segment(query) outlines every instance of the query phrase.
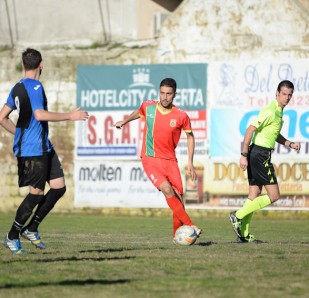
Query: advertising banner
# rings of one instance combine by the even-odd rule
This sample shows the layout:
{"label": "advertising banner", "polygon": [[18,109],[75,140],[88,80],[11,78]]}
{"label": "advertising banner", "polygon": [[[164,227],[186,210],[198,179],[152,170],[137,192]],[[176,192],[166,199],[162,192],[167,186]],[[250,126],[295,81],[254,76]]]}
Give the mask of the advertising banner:
{"label": "advertising banner", "polygon": [[[247,128],[260,111],[256,109],[255,110],[228,108],[214,108],[210,110],[210,157],[232,157],[239,156],[242,146],[242,142]],[[281,132],[281,134],[291,141],[297,142],[301,142],[302,146],[299,152],[283,146],[277,143],[273,155],[278,156],[298,159],[309,155],[309,105],[308,109],[298,108],[291,108],[287,106],[284,110],[283,115],[283,119],[284,123]]]}
{"label": "advertising banner", "polygon": [[206,180],[204,186],[208,196],[207,206],[217,208],[240,208],[247,196],[249,190],[246,172],[242,171],[239,166],[239,160],[244,136],[247,128],[258,114],[260,110],[276,98],[276,90],[280,81],[289,80],[293,82],[295,87],[293,96],[283,113],[283,127],[280,133],[289,140],[301,143],[301,150],[298,152],[277,143],[272,153],[272,159],[276,172],[282,198],[268,208],[282,209],[280,208],[305,210],[309,210],[309,186],[308,173],[309,137],[309,60],[298,60],[289,62],[281,61],[266,62],[254,61],[236,61],[216,62],[209,64],[208,89],[208,99],[207,104],[209,116],[209,159],[205,169]]}
{"label": "advertising banner", "polygon": [[[142,120],[134,121],[117,131],[112,125],[116,122],[122,120],[140,107],[141,103],[146,100],[159,100],[159,85],[162,79],[170,76],[177,81],[177,93],[173,103],[189,114],[198,140],[197,147],[197,154],[205,154],[205,147],[207,134],[206,121],[206,78],[207,64],[159,64],[154,65],[112,66],[79,66],[77,73],[77,106],[90,112],[90,116],[87,122],[78,122],[76,126],[76,159],[96,159],[100,157],[107,159],[138,159],[140,151],[141,142],[143,137],[141,132],[144,124]],[[186,137],[183,133],[179,145],[178,156],[186,155]]]}
{"label": "advertising banner", "polygon": [[231,61],[211,62],[208,67],[208,95],[207,108],[217,107],[224,108],[224,107],[240,109],[260,109],[266,105],[275,98],[277,86],[283,80],[291,80],[294,84],[294,94],[289,106],[293,108],[304,108],[309,106],[309,59],[300,60],[278,61],[243,61],[239,60],[235,61]]}
{"label": "advertising banner", "polygon": [[[77,106],[89,111],[90,116],[87,122],[78,122],[76,126],[76,154],[74,178],[75,184],[75,206],[81,207],[167,207],[164,197],[149,181],[143,170],[141,162],[139,157],[143,138],[143,130],[145,123],[143,118],[131,122],[120,130],[116,129],[113,124],[128,117],[134,110],[138,109],[144,100],[159,100],[159,85],[162,79],[170,76],[177,81],[177,93],[173,103],[189,115],[196,140],[195,157],[202,160],[207,156],[208,137],[206,100],[207,80],[207,64],[166,64],[162,65],[105,66],[104,66],[79,66],[77,76]],[[177,157],[180,163],[185,186],[192,198],[199,192],[201,198],[203,195],[203,182],[199,174],[199,184],[191,182],[185,173],[187,165],[181,163],[187,162],[187,137],[183,131],[176,152]]]}
{"label": "advertising banner", "polygon": [[102,160],[98,161],[92,160],[93,161],[77,160],[75,164],[74,181],[75,179],[75,207],[143,207],[147,208],[152,207],[167,207],[163,194],[154,187],[144,172],[142,165],[140,161],[128,161],[120,162],[106,161]]}
{"label": "advertising banner", "polygon": [[288,62],[230,61],[214,62],[208,65],[202,64],[137,65],[125,66],[78,66],[77,105],[90,112],[90,116],[88,122],[80,122],[76,124],[75,195],[75,206],[80,207],[167,207],[164,197],[148,180],[143,170],[139,157],[143,136],[142,131],[145,124],[143,118],[131,122],[120,130],[115,129],[112,125],[128,116],[145,100],[159,100],[159,84],[164,77],[173,77],[177,82],[177,95],[173,103],[187,112],[190,118],[196,142],[194,158],[198,181],[192,181],[187,172],[187,147],[186,134],[182,133],[176,152],[183,181],[185,208],[210,209],[236,209],[241,207],[248,194],[248,186],[247,173],[240,169],[239,162],[243,139],[247,128],[262,108],[275,99],[277,86],[281,80],[287,79],[292,81],[296,87],[289,105],[284,109],[282,135],[293,142],[301,142],[301,148],[299,152],[277,144],[271,154],[277,177],[282,198],[267,209],[302,210],[309,210],[309,60],[297,60]]}

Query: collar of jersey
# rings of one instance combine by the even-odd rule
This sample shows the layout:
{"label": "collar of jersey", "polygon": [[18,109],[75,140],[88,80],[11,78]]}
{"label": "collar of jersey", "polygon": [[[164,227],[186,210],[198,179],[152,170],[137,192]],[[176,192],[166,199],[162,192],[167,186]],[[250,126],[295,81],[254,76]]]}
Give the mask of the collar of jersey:
{"label": "collar of jersey", "polygon": [[170,111],[171,113],[174,107],[173,105],[172,109],[166,110],[168,111],[163,111],[158,102],[157,104],[157,108],[161,114],[165,115],[170,113]]}

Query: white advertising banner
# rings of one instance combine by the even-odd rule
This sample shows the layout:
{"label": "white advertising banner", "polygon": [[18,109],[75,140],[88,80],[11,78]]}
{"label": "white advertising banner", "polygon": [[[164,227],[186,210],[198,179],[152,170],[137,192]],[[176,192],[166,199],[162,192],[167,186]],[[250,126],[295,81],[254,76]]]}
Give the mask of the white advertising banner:
{"label": "white advertising banner", "polygon": [[95,208],[100,207],[168,207],[163,194],[154,187],[145,174],[140,161],[115,161],[77,160],[75,163],[75,207],[91,207]]}
{"label": "white advertising banner", "polygon": [[255,109],[260,109],[266,105],[275,98],[276,90],[279,83],[283,80],[291,80],[294,84],[294,94],[289,106],[293,108],[304,108],[309,106],[309,59],[302,60],[279,61],[240,61],[229,61],[213,62],[208,65],[208,95],[207,108],[219,107]]}
{"label": "white advertising banner", "polygon": [[87,122],[78,122],[76,126],[76,158],[79,159],[119,159],[137,159],[139,155],[142,136],[141,133],[142,125],[141,121],[133,121],[128,125],[124,126],[121,130],[114,128],[113,124],[127,117],[131,113],[128,111],[92,111]]}

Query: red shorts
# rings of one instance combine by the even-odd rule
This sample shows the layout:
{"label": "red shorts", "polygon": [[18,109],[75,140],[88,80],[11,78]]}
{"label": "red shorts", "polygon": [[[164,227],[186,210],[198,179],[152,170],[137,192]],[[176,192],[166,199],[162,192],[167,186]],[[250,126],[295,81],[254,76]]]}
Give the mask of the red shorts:
{"label": "red shorts", "polygon": [[141,158],[144,170],[151,181],[159,190],[161,185],[165,181],[169,181],[173,188],[179,195],[183,195],[183,186],[180,171],[176,160],[170,160],[145,156]]}

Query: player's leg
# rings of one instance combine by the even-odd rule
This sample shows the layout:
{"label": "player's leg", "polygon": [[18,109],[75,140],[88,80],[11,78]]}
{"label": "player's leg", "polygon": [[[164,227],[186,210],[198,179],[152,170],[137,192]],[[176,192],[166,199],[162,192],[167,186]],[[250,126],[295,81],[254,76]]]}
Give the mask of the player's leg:
{"label": "player's leg", "polygon": [[238,219],[242,219],[253,212],[252,210],[251,212],[253,201],[258,198],[261,194],[262,188],[262,186],[254,185],[250,185],[249,187],[249,191],[248,198],[245,202],[244,205],[234,214],[236,215]]}
{"label": "player's leg", "polygon": [[173,237],[174,237],[177,230],[177,229],[183,225],[182,223],[176,215],[176,214],[173,213]]}
{"label": "player's leg", "polygon": [[[182,226],[183,224],[180,219],[179,219],[175,213],[173,213],[173,237],[174,237],[176,232],[178,228]],[[175,194],[182,204],[185,209],[183,202],[183,196],[179,194],[180,193],[176,191],[174,187],[173,189],[175,193]]]}
{"label": "player's leg", "polygon": [[[246,216],[251,213],[262,209],[270,205],[272,202],[269,195],[267,194],[265,195],[261,195],[252,200],[251,203],[244,206],[236,212],[236,214],[237,218],[242,219]],[[276,193],[278,189],[278,185],[270,185],[265,187],[268,193],[271,192]]]}
{"label": "player's leg", "polygon": [[20,244],[19,238],[19,234],[20,234],[24,225],[27,221],[31,215],[33,210],[35,207],[43,197],[43,195],[38,195],[30,193],[29,193],[20,205],[17,210],[15,218],[11,228],[7,235],[5,237],[5,246],[9,248],[14,254],[24,254],[25,252],[22,248]]}
{"label": "player's leg", "polygon": [[174,237],[176,231],[180,226],[185,225],[191,226],[195,229],[197,236],[198,234],[199,237],[202,232],[202,230],[197,227],[192,221],[186,211],[181,201],[178,197],[176,193],[174,195],[170,195],[168,191],[166,191],[165,187],[166,187],[165,183],[163,183],[160,188],[161,190],[164,194],[166,198],[166,201],[173,213],[173,218],[174,222],[173,229],[173,235]]}
{"label": "player's leg", "polygon": [[[248,199],[253,199],[236,212],[230,212],[230,219],[234,230],[238,237],[243,237],[242,232],[242,220],[248,215],[254,212],[270,205],[271,201],[269,196],[270,194],[274,200],[279,196],[279,191],[276,177],[273,166],[271,162],[271,150],[254,145],[250,147],[248,157],[248,180],[250,186]],[[267,191],[268,195],[261,195],[261,191],[263,184]]]}
{"label": "player's leg", "polygon": [[[49,213],[53,208],[58,201],[64,194],[66,191],[66,187],[64,184],[64,179],[62,178],[58,178],[50,181],[50,185],[51,187],[50,189],[44,197],[44,199],[38,207],[34,215],[29,223],[27,227],[28,230],[32,232],[36,232],[38,231],[38,227],[43,220]],[[59,185],[63,185],[64,186],[59,186]]]}
{"label": "player's leg", "polygon": [[269,160],[267,164],[267,168],[264,164],[264,168],[266,168],[267,172],[259,170],[255,175],[256,176],[255,181],[260,180],[259,184],[264,186],[267,192],[267,195],[261,195],[261,190],[262,186],[252,185],[253,182],[251,182],[250,189],[249,198],[254,198],[251,202],[236,212],[236,218],[242,219],[249,214],[256,211],[264,208],[270,205],[276,201],[280,198],[280,193],[278,185],[273,166]]}
{"label": "player's leg", "polygon": [[174,215],[183,223],[181,224],[189,225],[193,225],[193,223],[190,218],[186,212],[184,207],[181,201],[178,197],[174,190],[169,182],[169,181],[166,180],[160,184],[159,189],[161,190],[165,197],[168,205],[171,209],[172,210]]}
{"label": "player's leg", "polygon": [[249,224],[251,220],[252,216],[255,211],[260,210],[268,206],[273,202],[277,200],[280,196],[278,184],[274,184],[270,185],[266,185],[265,188],[267,192],[267,195],[260,195],[252,200],[248,199],[242,208],[236,212],[236,216],[241,222],[241,231],[242,235],[239,239],[243,242],[255,242],[257,241],[254,236],[249,233]]}
{"label": "player's leg", "polygon": [[[181,200],[181,196],[178,195],[168,180],[168,172],[173,170],[170,168],[168,168],[167,161],[159,158],[143,157],[142,162],[144,170],[148,177],[155,187],[163,193],[166,199],[168,206],[172,209],[173,215],[173,231],[179,224],[194,225],[185,211]],[[182,188],[176,191],[180,194],[182,193]],[[177,167],[177,161],[176,164]]]}
{"label": "player's leg", "polygon": [[49,213],[53,208],[58,201],[64,194],[66,190],[64,175],[59,159],[56,153],[53,151],[49,157],[49,163],[50,167],[49,172],[50,172],[48,181],[50,188],[39,205],[34,215],[29,223],[27,227],[28,231],[33,232],[38,232],[38,226]]}
{"label": "player's leg", "polygon": [[[243,237],[247,237],[249,233],[249,226],[252,219],[253,215],[254,212],[252,212],[242,218],[241,220],[241,224],[240,229],[242,238]],[[252,197],[256,197],[260,194],[252,195],[252,191],[249,191],[249,195],[244,204],[242,208],[249,208],[252,203],[253,199],[249,198]],[[235,218],[236,216],[236,211],[235,213]],[[250,195],[251,192],[251,197]],[[251,189],[251,186],[250,187]]]}
{"label": "player's leg", "polygon": [[[176,214],[172,208],[171,209],[173,210],[173,214],[183,223],[181,224],[189,225],[193,226],[198,236],[202,233],[202,230],[197,227],[193,223],[185,210],[185,207],[183,203],[183,197],[182,199],[183,191],[183,186],[180,172],[177,161],[170,160],[172,161],[164,161],[164,164],[166,172],[167,178],[171,186],[173,191],[178,199],[181,203],[181,215],[177,213]],[[170,207],[170,197],[171,193],[166,193],[165,195],[167,202],[168,203]],[[192,224],[185,223],[180,216],[184,216],[185,215],[187,219],[188,218],[191,223]]]}
{"label": "player's leg", "polygon": [[256,202],[260,201],[259,200],[259,198],[262,188],[262,186],[252,185],[250,185],[248,198],[245,202],[243,206],[236,212],[234,212],[230,213],[230,219],[232,223],[234,230],[238,237],[242,238],[243,237],[247,237],[249,234],[249,225],[251,221],[254,212],[260,209],[256,207]]}
{"label": "player's leg", "polygon": [[9,248],[14,254],[21,254],[25,253],[20,244],[19,237],[23,227],[31,216],[32,212],[37,205],[42,201],[44,195],[45,180],[46,176],[43,171],[45,162],[43,157],[23,157],[18,159],[18,164],[19,186],[21,187],[29,185],[29,193],[17,209],[14,221],[10,230],[6,236],[4,242],[5,246]]}

